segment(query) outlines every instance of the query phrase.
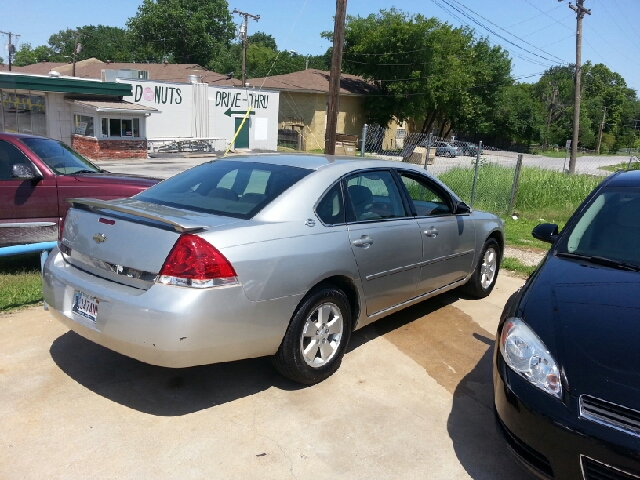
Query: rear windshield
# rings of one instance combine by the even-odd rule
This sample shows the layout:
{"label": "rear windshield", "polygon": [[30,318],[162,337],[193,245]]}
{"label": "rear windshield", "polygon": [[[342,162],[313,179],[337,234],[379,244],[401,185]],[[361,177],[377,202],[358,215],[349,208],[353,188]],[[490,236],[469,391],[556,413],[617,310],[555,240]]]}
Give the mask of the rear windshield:
{"label": "rear windshield", "polygon": [[136,199],[151,203],[200,212],[246,219],[251,218],[283,192],[311,172],[311,170],[288,166],[219,160],[193,168],[152,187],[137,195]]}
{"label": "rear windshield", "polygon": [[100,172],[101,170],[85,158],[61,142],[45,138],[26,137],[20,140],[30,149],[50,168],[57,174],[62,175],[71,175],[77,173],[87,173]]}

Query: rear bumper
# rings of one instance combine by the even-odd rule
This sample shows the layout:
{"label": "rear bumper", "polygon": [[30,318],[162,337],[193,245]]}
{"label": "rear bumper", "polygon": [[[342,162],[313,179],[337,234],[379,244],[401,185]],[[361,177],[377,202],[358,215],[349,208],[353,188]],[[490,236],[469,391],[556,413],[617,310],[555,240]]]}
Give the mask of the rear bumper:
{"label": "rear bumper", "polygon": [[[293,311],[300,300],[301,295],[260,302],[249,301],[240,285],[201,290],[156,284],[146,291],[115,283],[85,272],[66,263],[56,248],[45,262],[43,274],[43,296],[53,316],[72,330],[93,342],[120,353],[147,363],[175,368],[229,361],[274,354],[280,345]],[[71,311],[75,291],[80,291],[99,300],[97,315],[95,323]]]}

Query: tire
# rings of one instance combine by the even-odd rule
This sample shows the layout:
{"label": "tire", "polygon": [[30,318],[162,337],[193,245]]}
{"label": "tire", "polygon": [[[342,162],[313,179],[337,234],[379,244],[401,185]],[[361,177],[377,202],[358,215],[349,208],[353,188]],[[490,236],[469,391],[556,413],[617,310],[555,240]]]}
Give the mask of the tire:
{"label": "tire", "polygon": [[278,351],[273,358],[274,367],[284,376],[299,383],[310,385],[318,383],[329,377],[339,368],[350,337],[352,324],[351,311],[347,297],[342,291],[329,287],[325,287],[310,294],[295,311]]}
{"label": "tire", "polygon": [[497,241],[493,238],[489,238],[485,242],[473,274],[463,288],[466,293],[477,298],[483,298],[489,295],[494,288],[500,267],[501,257],[501,250]]}

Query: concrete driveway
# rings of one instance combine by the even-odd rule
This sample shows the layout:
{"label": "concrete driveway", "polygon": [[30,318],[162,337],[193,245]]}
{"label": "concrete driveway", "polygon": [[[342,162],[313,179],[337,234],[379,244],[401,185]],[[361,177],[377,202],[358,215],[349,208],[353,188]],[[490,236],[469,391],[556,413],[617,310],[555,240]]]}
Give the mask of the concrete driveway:
{"label": "concrete driveway", "polygon": [[393,478],[402,479],[518,479],[530,478],[513,460],[495,430],[492,408],[491,360],[495,330],[504,302],[523,282],[501,273],[492,296],[481,301],[462,298],[458,292],[448,293],[405,310],[356,332],[339,371],[327,381],[311,387],[301,387],[278,376],[266,358],[176,370],[147,365],[104,349],[67,330],[40,308],[0,316],[0,479],[22,478],[229,479]]}

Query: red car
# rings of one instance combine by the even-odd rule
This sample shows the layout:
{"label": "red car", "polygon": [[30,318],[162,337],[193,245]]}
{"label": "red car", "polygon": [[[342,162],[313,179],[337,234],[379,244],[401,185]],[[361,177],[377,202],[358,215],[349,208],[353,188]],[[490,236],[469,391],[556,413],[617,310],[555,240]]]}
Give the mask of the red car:
{"label": "red car", "polygon": [[113,174],[101,169],[63,143],[47,138],[33,135],[0,133],[0,256],[4,247],[56,241],[60,224],[69,206],[67,198],[86,197],[108,199],[130,197],[161,181],[154,178],[121,174]]}

